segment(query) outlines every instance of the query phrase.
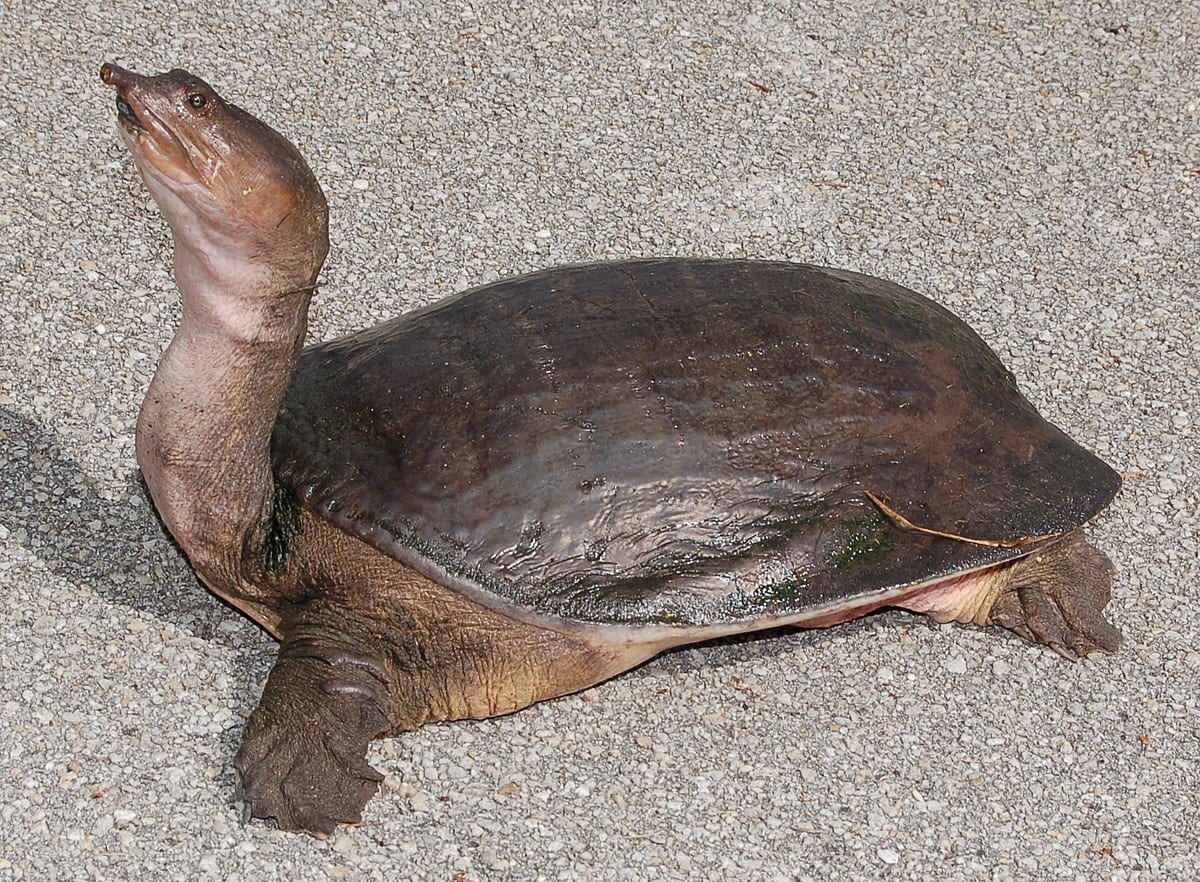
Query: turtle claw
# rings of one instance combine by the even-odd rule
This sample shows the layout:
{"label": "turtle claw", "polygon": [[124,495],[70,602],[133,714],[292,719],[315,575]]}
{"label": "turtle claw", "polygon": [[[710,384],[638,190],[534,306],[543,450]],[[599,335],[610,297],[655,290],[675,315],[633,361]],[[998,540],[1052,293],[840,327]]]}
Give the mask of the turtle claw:
{"label": "turtle claw", "polygon": [[370,740],[387,731],[387,719],[377,682],[359,682],[360,672],[342,670],[332,678],[328,662],[312,658],[282,657],[271,673],[260,704],[249,719],[243,742],[233,762],[239,777],[237,792],[244,822],[252,818],[273,819],[280,830],[308,833],[320,840],[329,837],[340,823],[360,824],[364,807],[378,789],[384,776],[366,762],[366,750]]}

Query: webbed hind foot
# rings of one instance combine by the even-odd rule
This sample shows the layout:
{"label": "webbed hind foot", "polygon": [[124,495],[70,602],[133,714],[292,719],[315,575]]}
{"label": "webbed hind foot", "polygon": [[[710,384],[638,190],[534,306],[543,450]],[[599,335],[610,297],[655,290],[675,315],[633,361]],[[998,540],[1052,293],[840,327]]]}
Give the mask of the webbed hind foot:
{"label": "webbed hind foot", "polygon": [[1107,556],[1087,543],[1079,530],[1058,543],[1013,563],[1006,589],[999,594],[988,616],[988,622],[1007,628],[1030,641],[1047,645],[1061,656],[1073,660],[1098,652],[1113,653],[1120,647],[1121,633],[1105,617],[1103,611],[1109,599],[1113,568]]}

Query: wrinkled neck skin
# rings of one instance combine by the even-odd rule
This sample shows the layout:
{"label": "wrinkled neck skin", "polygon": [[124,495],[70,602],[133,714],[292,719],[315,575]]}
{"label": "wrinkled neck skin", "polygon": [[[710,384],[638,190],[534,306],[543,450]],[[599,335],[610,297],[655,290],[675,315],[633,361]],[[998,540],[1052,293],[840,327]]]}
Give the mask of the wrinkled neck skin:
{"label": "wrinkled neck skin", "polygon": [[288,278],[262,257],[250,256],[241,244],[204,227],[189,211],[169,211],[166,199],[160,199],[175,238],[175,277],[182,296],[182,320],[159,365],[139,415],[136,439],[138,461],[158,512],[206,585],[231,600],[253,596],[253,581],[264,565],[263,547],[274,495],[269,446],[274,422],[304,340],[307,309],[318,269],[303,278]]}

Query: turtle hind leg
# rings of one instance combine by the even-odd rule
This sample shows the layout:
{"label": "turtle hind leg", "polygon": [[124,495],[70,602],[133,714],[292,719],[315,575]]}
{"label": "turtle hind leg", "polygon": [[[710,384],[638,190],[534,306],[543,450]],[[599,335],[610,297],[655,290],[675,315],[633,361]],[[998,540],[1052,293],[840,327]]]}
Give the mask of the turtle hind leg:
{"label": "turtle hind leg", "polygon": [[1071,661],[1095,652],[1115,652],[1122,640],[1119,631],[1107,621],[1102,612],[1109,599],[1113,568],[1107,557],[1086,542],[1080,529],[1057,542],[1012,562],[935,584],[894,604],[912,611],[927,614],[941,623],[952,621],[1005,627],[1032,642],[1044,644]]}
{"label": "turtle hind leg", "polygon": [[1045,644],[1066,658],[1074,660],[1096,652],[1114,653],[1122,641],[1121,633],[1104,617],[1103,609],[1109,601],[1113,567],[1107,556],[1086,542],[1080,529],[1060,542],[1015,561],[1006,571],[1006,581],[988,615],[988,623],[1005,627],[1033,642]]}
{"label": "turtle hind leg", "polygon": [[376,792],[383,777],[365,761],[368,742],[388,731],[389,706],[386,669],[382,662],[356,652],[302,639],[285,641],[256,710],[250,715],[242,744],[234,761],[240,779],[238,794],[247,817],[273,818],[280,829],[307,833],[322,839],[332,834],[338,823],[361,823],[363,807]]}

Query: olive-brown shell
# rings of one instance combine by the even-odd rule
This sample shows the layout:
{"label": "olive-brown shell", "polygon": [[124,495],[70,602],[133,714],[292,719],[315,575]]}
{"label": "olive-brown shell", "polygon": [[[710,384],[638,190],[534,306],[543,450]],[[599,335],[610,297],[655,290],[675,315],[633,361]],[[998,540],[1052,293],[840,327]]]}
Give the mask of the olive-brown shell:
{"label": "olive-brown shell", "polygon": [[912,291],[871,277],[790,263],[702,260],[649,260],[554,269],[487,285],[304,354],[275,431],[276,476],[304,505],[427,575],[485,600],[543,615],[601,623],[710,626],[777,618],[1005,560],[1029,550],[972,544],[900,528],[865,495],[874,493],[915,524],[963,536],[1004,541],[1070,531],[1107,506],[1120,484],[1115,472],[1038,415],[993,352],[953,314]]}

